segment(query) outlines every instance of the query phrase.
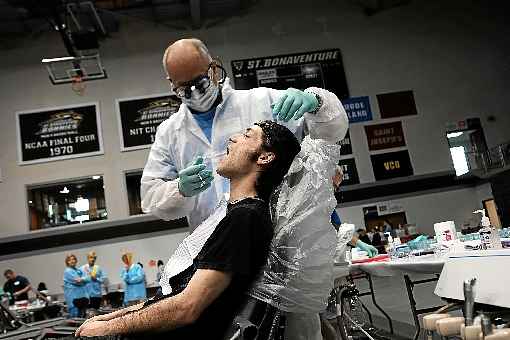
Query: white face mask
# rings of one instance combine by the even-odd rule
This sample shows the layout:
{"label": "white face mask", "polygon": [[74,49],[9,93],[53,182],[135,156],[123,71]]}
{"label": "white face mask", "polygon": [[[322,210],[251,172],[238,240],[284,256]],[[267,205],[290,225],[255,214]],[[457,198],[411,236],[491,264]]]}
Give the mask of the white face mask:
{"label": "white face mask", "polygon": [[191,93],[191,98],[182,98],[182,102],[184,103],[191,109],[198,112],[205,112],[211,109],[217,98],[219,93],[219,86],[211,81],[210,86],[206,89],[204,93],[200,93],[200,91],[193,89]]}

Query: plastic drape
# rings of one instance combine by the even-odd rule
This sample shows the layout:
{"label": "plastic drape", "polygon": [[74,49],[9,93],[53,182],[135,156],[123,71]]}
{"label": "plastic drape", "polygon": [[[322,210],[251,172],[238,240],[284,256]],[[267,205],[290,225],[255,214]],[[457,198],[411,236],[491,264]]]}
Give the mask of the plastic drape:
{"label": "plastic drape", "polygon": [[340,146],[331,144],[319,139],[312,139],[306,136],[301,145],[301,151],[294,161],[288,174],[281,186],[277,198],[271,205],[275,230],[267,263],[263,273],[250,291],[250,295],[274,306],[283,311],[297,313],[315,313],[325,309],[328,295],[333,287],[333,258],[337,243],[337,234],[330,222],[330,216],[337,203],[333,192],[332,177],[340,156]]}

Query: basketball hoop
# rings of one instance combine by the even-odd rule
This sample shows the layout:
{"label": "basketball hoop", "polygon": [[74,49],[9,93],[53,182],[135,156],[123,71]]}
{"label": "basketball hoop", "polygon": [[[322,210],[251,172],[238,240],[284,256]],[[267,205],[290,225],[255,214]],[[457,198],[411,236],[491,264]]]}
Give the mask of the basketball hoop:
{"label": "basketball hoop", "polygon": [[72,77],[72,90],[77,94],[81,96],[83,95],[85,90],[86,86],[81,76],[77,75],[77,76]]}

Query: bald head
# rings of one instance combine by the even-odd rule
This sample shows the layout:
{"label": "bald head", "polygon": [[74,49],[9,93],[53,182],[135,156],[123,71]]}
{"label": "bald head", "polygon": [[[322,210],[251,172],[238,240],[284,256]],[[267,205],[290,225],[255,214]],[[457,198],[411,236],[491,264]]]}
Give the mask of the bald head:
{"label": "bald head", "polygon": [[182,39],[175,42],[166,48],[163,58],[163,67],[168,77],[175,85],[179,86],[180,83],[184,83],[193,79],[206,72],[210,63],[212,60],[207,48],[203,42],[194,38],[189,39]]}

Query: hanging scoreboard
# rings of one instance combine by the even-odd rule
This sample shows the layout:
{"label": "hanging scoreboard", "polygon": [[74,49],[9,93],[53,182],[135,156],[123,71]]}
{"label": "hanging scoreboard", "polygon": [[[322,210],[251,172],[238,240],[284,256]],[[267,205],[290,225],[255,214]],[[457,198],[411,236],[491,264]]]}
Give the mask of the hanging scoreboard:
{"label": "hanging scoreboard", "polygon": [[286,89],[291,87],[303,90],[309,87],[319,87],[329,90],[337,95],[341,99],[349,97],[348,89],[340,49],[329,49],[319,51],[298,53],[292,54],[236,60],[231,62],[232,70],[236,89],[249,89],[259,87],[268,87],[278,89]]}

